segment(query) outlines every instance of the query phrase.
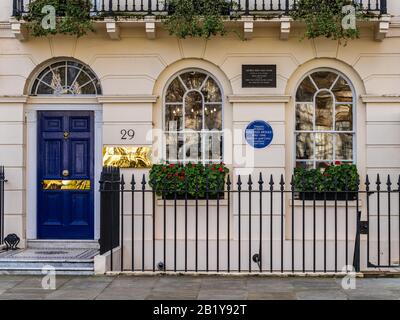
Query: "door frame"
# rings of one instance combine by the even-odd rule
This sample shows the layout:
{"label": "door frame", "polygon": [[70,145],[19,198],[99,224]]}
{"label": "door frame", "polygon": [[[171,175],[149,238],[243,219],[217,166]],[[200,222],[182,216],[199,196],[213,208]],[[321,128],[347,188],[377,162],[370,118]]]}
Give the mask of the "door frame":
{"label": "door frame", "polygon": [[37,240],[37,220],[38,216],[37,207],[37,170],[38,117],[38,111],[94,111],[94,240],[98,240],[100,236],[100,195],[98,191],[100,186],[99,181],[102,168],[102,128],[103,118],[101,105],[63,104],[33,104],[27,106],[25,110],[26,124],[26,186],[26,210],[27,214],[26,221],[26,236],[27,240]]}

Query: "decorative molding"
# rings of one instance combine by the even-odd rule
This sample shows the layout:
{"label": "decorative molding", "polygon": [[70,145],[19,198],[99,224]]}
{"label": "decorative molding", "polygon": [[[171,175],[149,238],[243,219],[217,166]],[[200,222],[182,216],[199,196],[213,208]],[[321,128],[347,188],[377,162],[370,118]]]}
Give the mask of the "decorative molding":
{"label": "decorative molding", "polygon": [[120,28],[118,24],[113,20],[105,20],[107,33],[112,40],[120,40]]}
{"label": "decorative molding", "polygon": [[147,38],[152,40],[156,38],[156,21],[155,17],[146,17],[145,20],[145,30]]}
{"label": "decorative molding", "polygon": [[283,17],[282,19],[281,17],[280,35],[280,39],[283,40],[288,40],[290,34],[291,26],[291,19],[288,17]]}
{"label": "decorative molding", "polygon": [[250,16],[243,16],[241,20],[243,21],[244,39],[249,40],[251,39],[254,31],[254,18]]}
{"label": "decorative molding", "polygon": [[400,95],[361,95],[360,97],[362,102],[367,103],[400,103]]}
{"label": "decorative molding", "polygon": [[378,41],[382,41],[387,35],[389,31],[390,27],[391,18],[390,15],[384,15],[382,16],[381,16],[375,26],[375,40]]}
{"label": "decorative molding", "polygon": [[98,98],[95,96],[86,96],[88,97],[80,96],[72,96],[74,95],[68,96],[69,95],[55,96],[50,95],[48,96],[29,96],[27,99],[27,103],[31,104],[52,105],[58,104],[77,105],[85,105],[89,104],[92,105],[96,105],[100,102],[98,102]]}
{"label": "decorative molding", "polygon": [[154,103],[158,100],[158,96],[152,95],[132,95],[130,96],[100,96],[96,99],[100,103],[118,103],[122,104],[131,103]]}
{"label": "decorative molding", "polygon": [[15,104],[26,103],[28,99],[28,97],[27,96],[0,96],[0,104],[4,104],[17,103]]}
{"label": "decorative molding", "polygon": [[20,41],[24,41],[28,40],[28,32],[26,28],[26,26],[19,21],[15,19],[11,19],[10,21],[11,27],[11,32],[14,36],[14,37]]}
{"label": "decorative molding", "polygon": [[227,100],[231,103],[286,103],[290,101],[291,97],[292,96],[286,95],[230,95]]}

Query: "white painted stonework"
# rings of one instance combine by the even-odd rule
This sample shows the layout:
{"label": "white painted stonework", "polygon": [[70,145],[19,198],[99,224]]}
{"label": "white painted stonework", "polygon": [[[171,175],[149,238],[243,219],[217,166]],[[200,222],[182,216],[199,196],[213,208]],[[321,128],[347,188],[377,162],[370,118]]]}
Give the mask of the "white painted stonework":
{"label": "white painted stonework", "polygon": [[[27,239],[36,239],[36,129],[36,110],[95,110],[95,144],[96,182],[100,176],[103,145],[153,146],[153,162],[158,163],[163,153],[155,137],[163,125],[163,99],[166,87],[170,80],[181,71],[195,68],[213,75],[218,81],[223,92],[223,129],[231,132],[243,130],[249,122],[260,119],[269,122],[273,127],[275,135],[272,146],[253,152],[252,178],[256,182],[260,171],[267,175],[273,174],[277,181],[282,173],[289,182],[294,164],[294,108],[296,88],[305,75],[313,70],[325,68],[344,74],[354,87],[356,115],[356,145],[355,156],[361,177],[391,174],[396,183],[400,167],[400,1],[388,1],[391,18],[376,29],[373,24],[361,24],[361,37],[344,46],[328,39],[300,40],[302,30],[287,20],[269,24],[239,21],[234,27],[249,40],[243,41],[233,33],[208,40],[198,39],[181,40],[169,35],[160,25],[150,20],[140,24],[99,23],[96,32],[80,38],[57,36],[21,40],[16,34],[18,28],[9,24],[12,0],[1,0],[0,5],[0,164],[6,167],[6,175],[5,234],[16,233],[22,238],[21,246],[25,246]],[[36,75],[55,58],[72,58],[89,66],[100,80],[103,95],[94,97],[29,96],[29,90]],[[241,87],[242,64],[277,64],[277,87],[260,89]],[[227,139],[224,146],[224,159],[231,170],[233,183],[237,181],[236,173],[249,169],[244,161],[249,148],[243,136],[239,134]],[[122,128],[134,129],[137,136],[130,142],[122,141],[119,134]],[[99,238],[99,200],[96,183],[96,219],[95,236]],[[138,183],[142,174],[147,174],[149,170],[122,170],[126,177],[136,174]],[[150,228],[151,216],[151,198],[146,209],[146,228]],[[125,241],[129,244],[130,234],[127,228]],[[375,41],[376,31],[382,41]],[[157,204],[157,214],[160,214],[161,204]],[[237,217],[233,216],[233,231]],[[264,215],[269,216],[267,204]],[[248,203],[244,194],[243,203]],[[289,209],[289,197],[286,201]]]}

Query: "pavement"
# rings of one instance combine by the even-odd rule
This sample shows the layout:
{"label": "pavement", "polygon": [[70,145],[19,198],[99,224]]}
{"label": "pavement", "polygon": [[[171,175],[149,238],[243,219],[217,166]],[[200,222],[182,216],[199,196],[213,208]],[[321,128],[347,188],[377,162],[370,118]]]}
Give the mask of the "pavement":
{"label": "pavement", "polygon": [[0,300],[19,299],[46,299],[55,300],[74,299],[92,300],[96,299],[103,300],[216,300],[346,300],[369,300],[373,299],[400,300],[400,278],[355,278],[355,289],[345,290],[342,286],[342,278],[282,277],[243,277],[191,276],[128,276],[124,275],[116,276],[56,276],[56,290],[47,290],[42,288],[42,276],[22,276],[0,275]]}

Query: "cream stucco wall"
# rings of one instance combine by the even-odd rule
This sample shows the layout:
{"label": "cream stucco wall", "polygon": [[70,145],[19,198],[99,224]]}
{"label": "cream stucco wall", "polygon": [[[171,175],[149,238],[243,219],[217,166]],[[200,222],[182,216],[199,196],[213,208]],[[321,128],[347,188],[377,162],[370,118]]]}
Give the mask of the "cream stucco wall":
{"label": "cream stucco wall", "polygon": [[[265,177],[272,174],[278,179],[282,173],[289,180],[293,163],[294,146],[293,139],[293,95],[300,80],[307,72],[317,68],[332,68],[345,74],[352,81],[357,97],[357,163],[362,174],[398,174],[400,167],[400,30],[397,24],[393,24],[387,38],[382,42],[374,41],[373,25],[362,27],[360,39],[349,42],[346,47],[334,41],[322,39],[300,41],[301,29],[294,28],[288,41],[280,41],[278,25],[264,26],[257,23],[251,40],[243,41],[233,34],[208,40],[192,39],[180,40],[170,36],[159,26],[156,40],[147,40],[143,26],[128,26],[121,29],[121,40],[112,41],[100,24],[96,33],[78,39],[65,36],[32,39],[22,42],[15,38],[6,22],[0,29],[0,165],[5,165],[8,182],[6,186],[6,233],[16,232],[26,239],[27,190],[37,187],[27,183],[26,163],[29,157],[26,142],[27,130],[25,115],[28,107],[43,103],[39,98],[27,98],[30,82],[43,65],[58,57],[72,57],[90,66],[100,79],[103,90],[103,97],[79,100],[80,104],[97,105],[102,109],[102,129],[100,133],[104,144],[125,144],[118,134],[122,128],[134,128],[138,133],[132,144],[136,146],[148,145],[157,150],[154,134],[147,135],[149,130],[162,128],[162,98],[166,83],[176,73],[187,68],[199,68],[212,73],[219,81],[224,92],[224,128],[229,130],[242,129],[252,120],[261,119],[268,121],[274,129],[275,137],[271,146],[250,155],[243,136],[232,136],[231,143],[225,143],[226,162],[235,173],[243,173],[246,168],[242,158],[252,157],[255,163],[250,166],[254,181],[258,181],[258,172],[262,171]],[[265,89],[246,89],[241,86],[241,64],[277,64],[277,88]],[[0,3],[0,20],[7,21],[10,9],[7,0]],[[135,172],[137,184],[145,170],[124,170],[127,177]],[[46,99],[45,103],[55,106],[63,102],[62,97]],[[391,1],[389,8],[396,15],[400,10],[400,5]],[[150,223],[151,208],[147,207],[146,213]],[[160,158],[160,153],[154,153],[155,162]],[[263,210],[267,216],[269,208]]]}

